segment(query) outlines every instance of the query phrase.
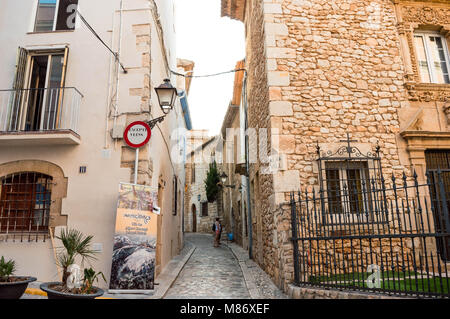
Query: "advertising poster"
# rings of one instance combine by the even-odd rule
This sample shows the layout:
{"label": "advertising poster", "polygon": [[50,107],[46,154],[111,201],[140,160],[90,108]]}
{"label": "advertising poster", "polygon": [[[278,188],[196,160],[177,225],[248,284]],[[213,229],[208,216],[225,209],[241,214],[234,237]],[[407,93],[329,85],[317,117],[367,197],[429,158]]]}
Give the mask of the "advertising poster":
{"label": "advertising poster", "polygon": [[148,186],[121,183],[119,186],[119,196],[117,208],[111,274],[109,291],[113,292],[116,290],[122,292],[143,292],[154,289],[154,278],[156,251],[157,227],[157,216],[154,212],[158,211],[156,206],[157,200],[157,192]]}

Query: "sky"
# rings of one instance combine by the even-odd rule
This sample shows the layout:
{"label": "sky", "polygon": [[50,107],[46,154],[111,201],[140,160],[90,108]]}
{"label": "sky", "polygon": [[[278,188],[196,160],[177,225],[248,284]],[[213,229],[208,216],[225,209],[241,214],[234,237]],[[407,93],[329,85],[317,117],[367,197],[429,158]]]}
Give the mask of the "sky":
{"label": "sky", "polygon": [[[233,70],[237,62],[245,58],[245,51],[244,26],[242,22],[225,17],[221,18],[221,0],[175,0],[176,12],[177,57],[195,61],[194,75],[203,75]],[[193,129],[208,129],[210,135],[219,134],[227,108],[232,98],[234,77],[234,72],[229,74],[212,77],[193,78],[188,98]]]}

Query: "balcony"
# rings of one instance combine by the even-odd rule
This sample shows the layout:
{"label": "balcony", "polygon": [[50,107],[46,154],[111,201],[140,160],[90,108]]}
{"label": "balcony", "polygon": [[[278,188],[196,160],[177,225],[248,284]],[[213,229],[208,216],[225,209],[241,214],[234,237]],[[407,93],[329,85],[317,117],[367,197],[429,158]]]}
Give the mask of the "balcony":
{"label": "balcony", "polygon": [[0,90],[0,146],[52,145],[77,145],[81,143],[79,133],[79,126],[80,106],[83,96],[76,88],[69,87],[65,88],[45,88],[29,89],[7,90]]}

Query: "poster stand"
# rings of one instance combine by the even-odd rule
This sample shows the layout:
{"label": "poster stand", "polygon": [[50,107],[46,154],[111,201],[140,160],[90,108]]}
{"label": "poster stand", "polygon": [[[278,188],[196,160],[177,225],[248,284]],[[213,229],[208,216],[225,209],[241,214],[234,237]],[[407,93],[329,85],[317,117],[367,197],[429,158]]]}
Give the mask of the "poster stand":
{"label": "poster stand", "polygon": [[156,259],[157,215],[157,191],[152,187],[145,185],[141,185],[126,183],[119,183],[119,195],[116,216],[114,238],[114,244],[111,269],[110,285],[107,291],[112,294],[140,294],[149,295],[154,294]]}

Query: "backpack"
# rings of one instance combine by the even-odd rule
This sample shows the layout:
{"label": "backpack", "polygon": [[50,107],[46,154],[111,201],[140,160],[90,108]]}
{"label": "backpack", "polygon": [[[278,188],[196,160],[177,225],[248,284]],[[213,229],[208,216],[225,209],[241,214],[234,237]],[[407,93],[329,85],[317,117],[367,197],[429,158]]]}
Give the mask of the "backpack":
{"label": "backpack", "polygon": [[215,223],[213,223],[212,226],[212,231],[215,232]]}

